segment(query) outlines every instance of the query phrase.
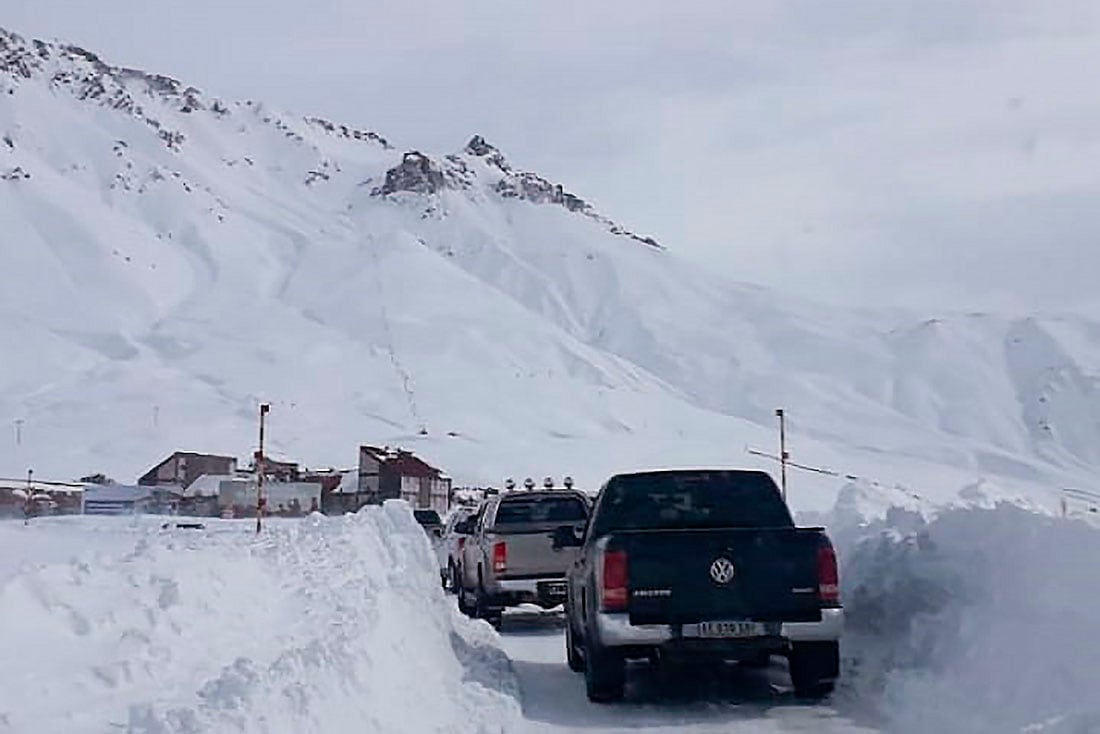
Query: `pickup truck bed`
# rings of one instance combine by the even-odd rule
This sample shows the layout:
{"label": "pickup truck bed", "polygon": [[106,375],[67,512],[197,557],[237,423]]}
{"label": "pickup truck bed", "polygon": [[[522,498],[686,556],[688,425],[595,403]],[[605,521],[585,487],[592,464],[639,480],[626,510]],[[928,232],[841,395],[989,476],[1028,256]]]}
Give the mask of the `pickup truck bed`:
{"label": "pickup truck bed", "polygon": [[618,475],[607,482],[596,500],[584,537],[576,541],[581,550],[568,575],[566,641],[567,660],[572,669],[585,672],[589,697],[596,702],[622,697],[627,659],[657,660],[685,656],[758,662],[775,653],[787,656],[796,693],[811,696],[828,693],[839,672],[838,642],[843,623],[834,550],[823,528],[796,528],[773,480],[761,471],[685,470]]}

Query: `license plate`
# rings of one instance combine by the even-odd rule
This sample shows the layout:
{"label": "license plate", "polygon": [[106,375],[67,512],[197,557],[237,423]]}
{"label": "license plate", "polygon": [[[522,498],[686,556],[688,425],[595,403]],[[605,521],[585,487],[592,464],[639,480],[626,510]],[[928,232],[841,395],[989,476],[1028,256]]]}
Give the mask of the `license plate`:
{"label": "license plate", "polygon": [[549,596],[565,596],[566,592],[566,583],[563,581],[556,581],[554,582],[544,582],[541,586],[542,593]]}
{"label": "license plate", "polygon": [[714,638],[742,638],[762,636],[766,633],[764,624],[756,622],[744,621],[713,621],[711,622],[703,622],[696,624],[684,625],[682,632],[685,637]]}

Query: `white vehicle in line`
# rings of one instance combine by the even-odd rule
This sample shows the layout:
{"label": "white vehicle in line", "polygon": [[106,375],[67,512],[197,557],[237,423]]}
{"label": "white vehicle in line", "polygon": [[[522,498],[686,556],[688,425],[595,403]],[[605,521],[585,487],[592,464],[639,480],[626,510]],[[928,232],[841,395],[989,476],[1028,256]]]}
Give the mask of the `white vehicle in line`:
{"label": "white vehicle in line", "polygon": [[443,529],[441,541],[436,545],[443,588],[454,591],[458,570],[458,566],[465,541],[468,537],[465,526],[460,524],[477,512],[477,506],[466,506],[457,508],[448,518]]}

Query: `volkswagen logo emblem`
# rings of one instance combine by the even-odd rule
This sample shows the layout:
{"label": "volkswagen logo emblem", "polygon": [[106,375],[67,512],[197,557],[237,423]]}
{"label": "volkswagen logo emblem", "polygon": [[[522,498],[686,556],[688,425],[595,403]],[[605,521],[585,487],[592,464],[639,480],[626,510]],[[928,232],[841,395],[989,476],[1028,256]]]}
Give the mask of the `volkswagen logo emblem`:
{"label": "volkswagen logo emblem", "polygon": [[714,582],[721,585],[727,584],[733,580],[736,572],[732,561],[724,557],[719,557],[714,560],[710,566],[710,575]]}

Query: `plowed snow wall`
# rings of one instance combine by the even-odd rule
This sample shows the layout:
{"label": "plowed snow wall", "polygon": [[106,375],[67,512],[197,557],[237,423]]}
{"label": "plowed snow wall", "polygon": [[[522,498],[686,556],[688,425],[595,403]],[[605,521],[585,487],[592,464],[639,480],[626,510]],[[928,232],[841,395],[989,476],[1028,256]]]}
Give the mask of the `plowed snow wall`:
{"label": "plowed snow wall", "polygon": [[510,667],[488,626],[461,619],[441,594],[437,567],[426,538],[404,503],[395,502],[344,517],[272,522],[258,537],[242,522],[214,521],[201,530],[164,529],[156,518],[72,518],[0,525],[0,659],[4,668],[0,697],[0,732],[187,734],[213,732],[500,732],[520,716]]}
{"label": "plowed snow wall", "polygon": [[847,688],[841,695],[857,699],[861,705],[873,702],[889,722],[889,732],[1100,732],[1100,532],[1082,522],[1035,514],[1007,504],[991,509],[949,509],[927,524],[915,513],[891,512],[888,520],[840,542],[844,593],[849,621],[844,651],[849,663]]}

